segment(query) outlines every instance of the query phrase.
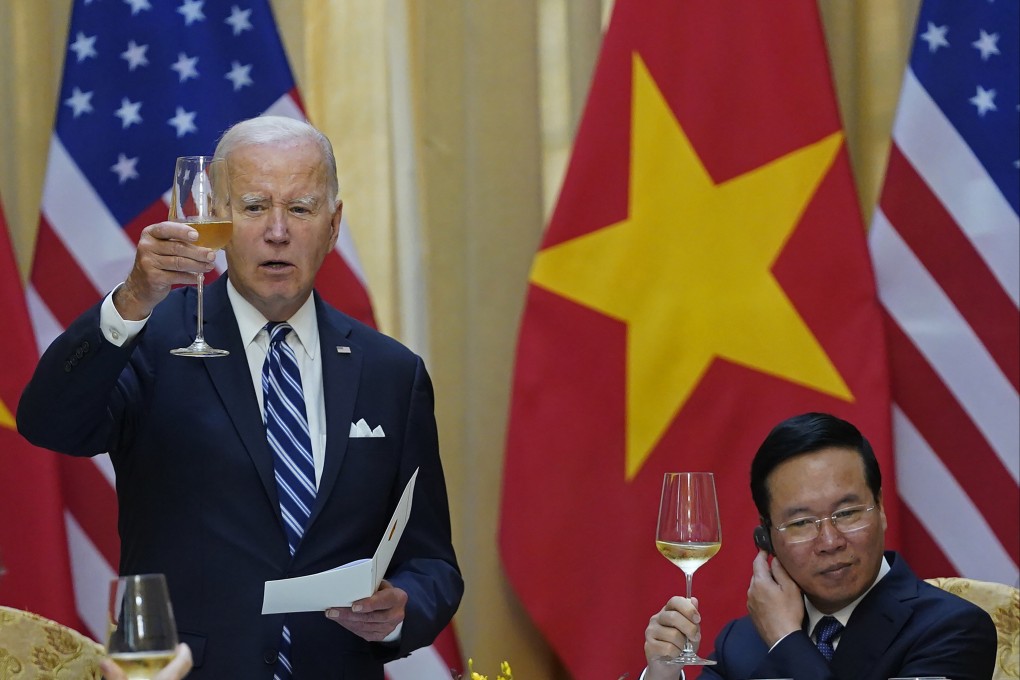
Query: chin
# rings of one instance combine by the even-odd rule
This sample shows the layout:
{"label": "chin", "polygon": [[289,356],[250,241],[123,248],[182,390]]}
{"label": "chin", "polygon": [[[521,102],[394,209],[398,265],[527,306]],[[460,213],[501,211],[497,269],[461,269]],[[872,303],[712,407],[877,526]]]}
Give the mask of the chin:
{"label": "chin", "polygon": [[841,588],[837,590],[833,589],[820,588],[814,596],[808,595],[817,608],[824,613],[832,613],[846,606],[855,600],[863,592],[863,588],[859,587],[855,584],[853,587]]}

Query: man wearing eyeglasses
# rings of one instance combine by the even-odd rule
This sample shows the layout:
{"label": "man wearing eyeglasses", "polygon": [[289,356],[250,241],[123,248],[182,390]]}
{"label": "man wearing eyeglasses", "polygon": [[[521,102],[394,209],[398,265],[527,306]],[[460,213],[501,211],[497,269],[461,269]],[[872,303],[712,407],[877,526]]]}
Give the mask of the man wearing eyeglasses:
{"label": "man wearing eyeglasses", "polygon": [[[799,680],[886,680],[893,677],[939,676],[961,680],[986,680],[992,676],[996,650],[996,631],[989,615],[975,605],[919,580],[899,554],[884,550],[886,522],[881,493],[881,472],[870,445],[854,425],[828,414],[808,413],[783,421],[768,434],[751,464],[751,490],[761,521],[748,596],[748,615],[726,625],[715,641],[714,666],[703,667],[701,679],[793,678]],[[645,652],[648,664],[644,680],[674,680],[682,676],[680,668],[664,662],[680,653],[687,635],[697,646],[701,636],[697,601],[675,596],[651,619],[645,633]]]}

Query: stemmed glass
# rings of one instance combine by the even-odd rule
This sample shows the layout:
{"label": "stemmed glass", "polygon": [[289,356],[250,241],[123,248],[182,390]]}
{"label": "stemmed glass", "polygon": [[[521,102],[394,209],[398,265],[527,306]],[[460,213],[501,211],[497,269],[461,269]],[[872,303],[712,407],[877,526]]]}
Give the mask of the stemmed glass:
{"label": "stemmed glass", "polygon": [[[186,156],[177,158],[168,220],[186,223],[199,233],[196,245],[218,250],[224,247],[230,240],[232,233],[232,224],[229,194],[229,179],[225,160],[207,156]],[[228,351],[211,347],[205,340],[203,332],[204,316],[203,302],[204,274],[200,271],[197,275],[197,328],[195,340],[190,346],[171,350],[173,355],[195,357],[214,357],[229,355]]]}
{"label": "stemmed glass", "polygon": [[[664,474],[656,536],[656,546],[660,553],[685,572],[687,599],[692,597],[692,581],[694,572],[718,552],[721,546],[721,528],[713,473],[704,472],[682,472]],[[695,652],[691,640],[687,637],[680,656],[668,659],[666,663],[680,665],[715,665],[715,661],[701,658]]]}
{"label": "stemmed glass", "polygon": [[177,632],[164,574],[146,574],[120,577],[111,581],[108,615],[110,632],[107,644],[107,652],[111,658],[125,673],[129,680],[150,680],[173,659],[178,642]]}

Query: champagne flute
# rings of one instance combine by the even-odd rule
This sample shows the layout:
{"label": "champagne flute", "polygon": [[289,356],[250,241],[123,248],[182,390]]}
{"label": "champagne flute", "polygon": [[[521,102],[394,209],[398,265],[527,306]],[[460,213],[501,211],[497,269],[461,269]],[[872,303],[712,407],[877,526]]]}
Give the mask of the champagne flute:
{"label": "champagne flute", "polygon": [[[682,472],[664,474],[656,536],[656,546],[660,553],[685,572],[686,578],[686,596],[691,599],[693,573],[718,552],[721,546],[721,528],[713,473],[704,472]],[[691,640],[687,637],[680,657],[668,658],[667,663],[679,665],[715,665],[715,661],[701,658],[695,653]]]}
{"label": "champagne flute", "polygon": [[164,574],[145,574],[120,577],[112,580],[110,585],[108,655],[125,673],[129,680],[150,680],[173,659],[178,642],[177,632]]}
{"label": "champagne flute", "polygon": [[[232,234],[232,222],[229,195],[229,180],[225,160],[207,156],[186,156],[177,158],[168,220],[186,223],[199,233],[196,245],[218,250],[228,243]],[[195,340],[190,346],[171,350],[173,355],[193,357],[214,357],[229,355],[228,351],[211,347],[205,340],[203,332],[204,316],[203,302],[204,274],[200,271],[197,275],[197,328]]]}

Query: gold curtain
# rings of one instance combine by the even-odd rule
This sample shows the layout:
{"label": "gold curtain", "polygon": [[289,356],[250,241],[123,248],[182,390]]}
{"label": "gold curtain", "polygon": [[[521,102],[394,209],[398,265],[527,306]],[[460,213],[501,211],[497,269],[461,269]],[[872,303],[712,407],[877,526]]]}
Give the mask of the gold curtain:
{"label": "gold curtain", "polygon": [[[456,621],[463,652],[490,674],[507,658],[520,679],[567,678],[523,612],[502,574],[496,540],[504,439],[515,344],[530,264],[561,180],[611,2],[603,0],[271,0],[310,118],[335,142],[346,214],[365,269],[381,328],[425,354],[436,385],[439,424],[452,507],[454,536],[468,588]],[[45,163],[66,43],[70,0],[11,0],[0,5],[0,190],[22,272],[27,272],[34,241]],[[864,214],[869,219],[882,177],[894,109],[918,5],[917,0],[819,0]],[[642,631],[619,631],[640,650]],[[535,555],[535,562],[547,561],[552,579],[557,556]],[[583,612],[578,612],[578,634],[584,635]]]}

